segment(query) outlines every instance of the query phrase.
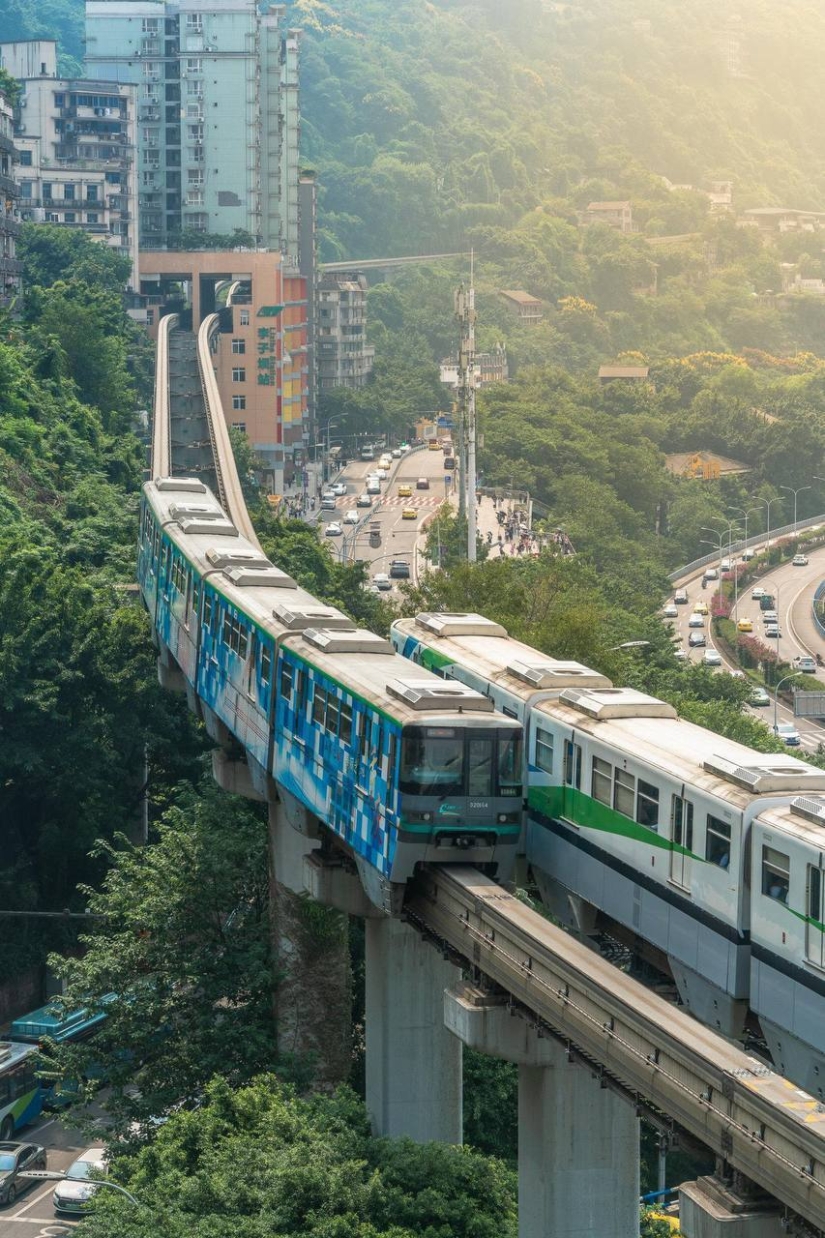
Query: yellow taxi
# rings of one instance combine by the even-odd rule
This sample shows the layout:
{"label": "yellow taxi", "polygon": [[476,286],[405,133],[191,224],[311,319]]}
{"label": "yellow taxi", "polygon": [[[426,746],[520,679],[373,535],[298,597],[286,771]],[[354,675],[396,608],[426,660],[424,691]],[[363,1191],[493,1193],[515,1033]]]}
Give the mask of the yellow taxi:
{"label": "yellow taxi", "polygon": [[408,484],[400,484],[398,487],[398,493],[399,497],[412,497],[412,486]]}
{"label": "yellow taxi", "polygon": [[693,612],[705,616],[709,613],[707,604],[702,601],[697,601],[693,608]]}
{"label": "yellow taxi", "polygon": [[409,507],[402,510],[402,519],[407,520],[417,520],[419,512],[416,508]]}
{"label": "yellow taxi", "polygon": [[744,633],[752,633],[754,629],[751,619],[747,618],[741,618],[737,624],[737,631]]}

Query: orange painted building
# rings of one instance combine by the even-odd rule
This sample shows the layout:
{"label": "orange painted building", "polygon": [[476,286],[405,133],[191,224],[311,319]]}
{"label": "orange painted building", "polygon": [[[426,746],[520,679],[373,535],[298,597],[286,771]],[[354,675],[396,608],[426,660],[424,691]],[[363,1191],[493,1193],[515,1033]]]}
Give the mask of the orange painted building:
{"label": "orange painted building", "polygon": [[186,308],[181,323],[189,326],[188,311],[191,306],[191,330],[196,333],[203,319],[214,312],[221,314],[221,329],[217,337],[215,368],[226,422],[244,429],[255,452],[264,460],[271,486],[280,493],[304,464],[310,437],[308,416],[307,281],[276,252],[234,250],[230,251],[146,251],[141,253],[141,292],[149,298],[150,332],[156,335],[157,323],[167,309],[178,310],[182,300]]}

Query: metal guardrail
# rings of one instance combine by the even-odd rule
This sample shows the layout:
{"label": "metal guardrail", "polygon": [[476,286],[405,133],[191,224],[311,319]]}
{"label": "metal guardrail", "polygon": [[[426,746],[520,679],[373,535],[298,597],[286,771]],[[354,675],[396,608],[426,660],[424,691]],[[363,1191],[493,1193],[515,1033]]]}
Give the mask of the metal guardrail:
{"label": "metal guardrail", "polygon": [[815,624],[821,636],[825,639],[825,626],[817,611],[816,604],[825,594],[825,580],[818,587],[815,593],[812,605],[812,613]]}
{"label": "metal guardrail", "polygon": [[[683,577],[692,575],[700,568],[718,562],[720,555],[718,549],[681,567],[670,573],[668,578],[672,583],[676,583]],[[770,537],[772,542],[788,535],[825,524],[825,513],[802,521],[798,521],[795,529],[793,523],[770,531]],[[767,538],[767,533],[764,533],[732,543],[730,553],[735,554],[747,548],[763,544]]]}
{"label": "metal guardrail", "polygon": [[755,1183],[820,1230],[825,1216],[825,1106],[787,1082],[763,1064],[638,983],[549,922],[473,868],[431,868],[412,886],[404,910],[412,924],[442,947],[446,947],[510,995],[514,1009],[563,1042],[633,1101],[641,1098],[660,1112],[668,1114],[683,1128]]}
{"label": "metal guardrail", "polygon": [[171,314],[163,317],[159,324],[156,354],[153,417],[152,459],[152,473],[154,477],[168,477],[171,472],[171,430],[169,376],[169,333],[179,326],[179,315]]}

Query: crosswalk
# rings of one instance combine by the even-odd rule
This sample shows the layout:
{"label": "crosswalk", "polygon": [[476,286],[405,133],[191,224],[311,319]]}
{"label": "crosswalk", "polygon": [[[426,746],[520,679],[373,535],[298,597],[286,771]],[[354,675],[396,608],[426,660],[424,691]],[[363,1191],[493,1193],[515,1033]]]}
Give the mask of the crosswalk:
{"label": "crosswalk", "polygon": [[[410,497],[390,496],[391,497],[376,496],[374,500],[372,510],[380,510],[390,508],[425,508],[430,509],[440,506],[444,501],[443,497],[435,495],[414,494]],[[336,501],[336,507],[345,510],[350,510],[356,507],[355,498],[350,495],[338,497]],[[357,509],[365,512],[369,509]]]}

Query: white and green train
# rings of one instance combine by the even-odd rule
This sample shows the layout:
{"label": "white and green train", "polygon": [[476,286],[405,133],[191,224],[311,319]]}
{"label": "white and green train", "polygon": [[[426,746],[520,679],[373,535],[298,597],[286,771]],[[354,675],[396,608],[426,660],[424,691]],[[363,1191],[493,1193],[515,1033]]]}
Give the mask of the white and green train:
{"label": "white and green train", "polygon": [[749,1009],[757,1017],[777,1068],[815,1095],[825,1097],[825,772],[789,754],[761,754],[678,717],[671,705],[630,689],[614,688],[606,678],[575,662],[556,660],[510,638],[504,628],[478,615],[424,614],[394,623],[391,637],[397,650],[423,667],[484,692],[501,712],[520,721],[524,729],[526,804],[523,846],[545,901],[562,921],[585,935],[612,928],[627,941],[644,943],[644,952],[673,976],[683,1004],[705,1023],[733,1038],[742,1038]]}

